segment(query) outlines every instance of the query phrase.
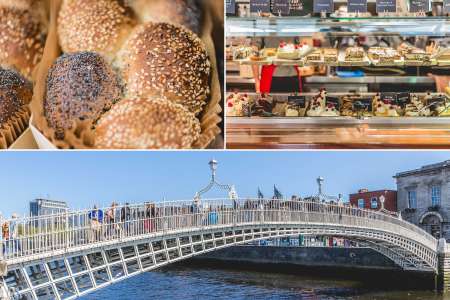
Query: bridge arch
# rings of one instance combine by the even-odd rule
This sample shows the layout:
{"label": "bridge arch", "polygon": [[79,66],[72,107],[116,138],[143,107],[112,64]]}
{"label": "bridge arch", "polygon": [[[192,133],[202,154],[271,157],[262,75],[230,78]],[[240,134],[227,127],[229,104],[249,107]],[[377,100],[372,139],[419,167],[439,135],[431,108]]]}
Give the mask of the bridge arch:
{"label": "bridge arch", "polygon": [[[43,299],[47,297],[59,299],[72,299],[129,277],[190,257],[223,248],[259,240],[298,235],[316,235],[339,236],[360,241],[391,259],[403,269],[437,272],[437,241],[418,227],[394,217],[367,210],[330,204],[284,200],[244,199],[235,201],[214,199],[216,200],[203,200],[203,206],[192,207],[192,202],[187,207],[181,202],[159,204],[155,206],[162,214],[154,217],[150,212],[149,218],[136,212],[136,217],[122,222],[92,224],[89,211],[77,212],[74,217],[65,215],[53,216],[51,220],[27,220],[24,224],[44,223],[63,226],[63,230],[55,230],[39,235],[26,235],[17,240],[22,245],[18,250],[14,241],[8,243],[7,247],[11,247],[4,258],[8,267],[8,273],[3,279],[3,285],[8,287],[8,296],[12,299],[16,295],[23,299]],[[117,224],[121,229],[120,234],[111,233]],[[135,209],[146,209],[149,204],[143,204]]]}

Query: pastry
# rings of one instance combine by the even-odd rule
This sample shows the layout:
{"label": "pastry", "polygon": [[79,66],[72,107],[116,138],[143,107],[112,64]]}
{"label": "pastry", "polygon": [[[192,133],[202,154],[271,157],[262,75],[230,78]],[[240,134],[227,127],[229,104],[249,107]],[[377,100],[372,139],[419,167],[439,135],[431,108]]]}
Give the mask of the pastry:
{"label": "pastry", "polygon": [[31,102],[33,92],[32,84],[20,74],[14,70],[6,69],[0,67],[0,128],[3,128],[20,110]]}
{"label": "pastry", "polygon": [[122,78],[126,86],[126,98],[138,98],[156,95],[163,97],[182,105],[195,114],[200,113],[205,105],[209,95],[209,86],[210,64],[205,46],[198,36],[183,27],[167,23],[146,23],[137,27],[126,43],[120,54],[118,65],[122,71]]}
{"label": "pastry", "polygon": [[252,53],[254,48],[250,47],[238,46],[240,47],[233,47],[232,50],[233,60],[242,60],[248,58]]}
{"label": "pastry", "polygon": [[321,50],[319,49],[317,49],[315,50],[311,53],[306,56],[306,61],[321,61]]}
{"label": "pastry", "polygon": [[277,55],[277,49],[275,48],[267,48],[263,49],[263,55],[269,57],[273,57]]}
{"label": "pastry", "polygon": [[257,51],[257,50],[252,52],[252,55],[250,55],[249,59],[253,61],[262,61],[266,59],[266,55],[265,57],[262,51]]}
{"label": "pastry", "polygon": [[320,115],[321,116],[339,116],[340,114],[338,110],[336,109],[335,105],[331,104],[328,104],[326,108],[324,109]]}
{"label": "pastry", "polygon": [[155,98],[138,98],[134,99],[126,99],[122,100],[118,103],[99,120],[95,133],[95,147],[101,149],[185,149],[192,148],[193,144],[199,138],[201,130],[199,122],[195,115],[179,104],[165,99]]}
{"label": "pastry", "polygon": [[345,50],[345,60],[348,61],[363,61],[365,53],[362,47],[350,47]]}
{"label": "pastry", "polygon": [[288,117],[299,117],[300,115],[299,110],[299,106],[295,104],[288,104],[286,107],[285,112],[285,116]]}
{"label": "pastry", "polygon": [[175,24],[181,25],[197,34],[200,34],[202,16],[201,15],[201,8],[198,1],[194,0],[150,0],[152,1],[144,0],[134,0],[129,1],[131,6],[141,22],[169,22]]}
{"label": "pastry", "polygon": [[81,52],[73,54],[66,54],[57,59],[49,71],[47,78],[47,82],[46,95],[44,99],[44,113],[50,127],[54,128],[56,138],[63,139],[65,135],[64,130],[72,128],[73,122],[79,120],[89,120],[94,124],[106,110],[110,109],[113,104],[121,99],[122,90],[116,75],[103,57],[96,53],[88,52]]}
{"label": "pastry", "polygon": [[233,117],[240,116],[244,116],[246,115],[244,110],[245,106],[249,101],[249,97],[245,94],[233,93],[227,97],[227,116],[231,116]]}
{"label": "pastry", "polygon": [[57,30],[60,45],[64,53],[72,53],[82,51],[90,51],[97,52],[103,55],[111,62],[119,51],[132,30],[135,22],[129,17],[124,7],[119,4],[117,0],[64,0],[59,13]]}
{"label": "pastry", "polygon": [[43,21],[39,10],[31,9],[27,9],[26,3],[23,5],[0,6],[0,66],[7,68],[14,68],[29,80],[31,80],[33,70],[37,65],[41,59],[46,38],[47,28]]}
{"label": "pastry", "polygon": [[338,53],[337,49],[333,48],[325,48],[322,50],[323,54],[324,62],[327,63],[336,63],[338,59]]}
{"label": "pastry", "polygon": [[299,45],[289,44],[282,42],[281,42],[278,49],[277,54],[277,58],[281,59],[296,60],[300,59],[302,57],[308,53],[311,49],[311,47],[307,45]]}

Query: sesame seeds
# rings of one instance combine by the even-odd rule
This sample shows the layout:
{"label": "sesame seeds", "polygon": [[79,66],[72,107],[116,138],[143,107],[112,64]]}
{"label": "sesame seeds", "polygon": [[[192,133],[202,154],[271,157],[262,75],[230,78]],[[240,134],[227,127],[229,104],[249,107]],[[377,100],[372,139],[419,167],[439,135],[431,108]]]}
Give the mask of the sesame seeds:
{"label": "sesame seeds", "polygon": [[146,98],[124,99],[117,104],[107,113],[100,119],[96,128],[96,148],[135,149],[186,149],[191,148],[193,143],[200,137],[200,124],[193,114],[186,110],[183,106],[155,97]]}
{"label": "sesame seeds", "polygon": [[103,55],[110,61],[112,61],[116,53],[132,29],[134,23],[123,7],[119,5],[117,1],[105,0],[80,0],[76,1],[70,0],[65,0],[60,10],[58,22],[58,34],[61,46],[64,52],[70,53],[80,51],[94,51]]}
{"label": "sesame seeds", "polygon": [[22,107],[30,102],[32,97],[32,84],[21,75],[15,71],[6,69],[0,68],[0,128],[3,125],[19,111]]}
{"label": "sesame seeds", "polygon": [[0,65],[2,65],[14,68],[21,72],[25,77],[30,78],[34,68],[42,56],[45,39],[45,34],[42,29],[41,25],[36,17],[29,11],[8,7],[0,7]]}
{"label": "sesame seeds", "polygon": [[98,54],[90,52],[81,52],[79,53],[62,55],[52,67],[49,72],[47,80],[47,92],[44,101],[44,108],[46,117],[51,127],[55,128],[57,137],[61,139],[64,137],[64,129],[71,128],[73,122],[77,120],[92,120],[93,124],[101,116],[103,112],[111,108],[114,103],[120,100],[122,92],[116,75],[112,70],[107,62]]}
{"label": "sesame seeds", "polygon": [[156,94],[182,105],[195,114],[201,112],[209,93],[209,85],[210,65],[207,52],[203,43],[195,34],[179,26],[166,23],[147,23],[137,27],[135,31],[125,45],[120,59],[123,63],[123,78],[127,86],[127,96],[132,97],[143,97]]}

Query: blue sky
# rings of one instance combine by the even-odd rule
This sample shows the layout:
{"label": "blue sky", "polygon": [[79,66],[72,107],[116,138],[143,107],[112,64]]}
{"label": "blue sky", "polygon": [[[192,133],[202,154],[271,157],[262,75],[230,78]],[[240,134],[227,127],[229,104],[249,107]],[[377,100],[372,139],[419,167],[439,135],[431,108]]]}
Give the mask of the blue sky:
{"label": "blue sky", "polygon": [[[208,183],[209,177],[208,161],[212,158],[219,160],[218,179],[224,183],[234,183],[240,196],[256,196],[258,185],[267,197],[272,195],[273,183],[277,186],[286,197],[296,193],[302,196],[315,195],[317,188],[315,180],[321,174],[325,179],[325,193],[332,196],[342,192],[345,197],[361,188],[378,189],[395,189],[395,182],[392,177],[395,173],[450,159],[450,152],[441,151],[427,152],[377,152],[355,151],[333,152],[328,151],[318,152],[216,152],[204,151],[200,152],[0,152],[0,210],[4,216],[9,216],[14,212],[27,215],[29,201],[38,197],[67,201],[72,208],[87,208],[94,204],[107,205],[113,201],[128,202],[158,201],[162,199],[173,200],[191,199],[196,191]],[[215,191],[208,194],[207,197],[225,196],[222,192]]]}

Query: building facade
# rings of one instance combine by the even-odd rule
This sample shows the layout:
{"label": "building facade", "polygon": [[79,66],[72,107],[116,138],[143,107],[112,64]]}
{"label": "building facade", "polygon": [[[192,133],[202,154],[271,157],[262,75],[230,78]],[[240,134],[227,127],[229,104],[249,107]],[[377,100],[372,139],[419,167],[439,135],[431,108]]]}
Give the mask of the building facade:
{"label": "building facade", "polygon": [[356,193],[349,195],[349,200],[351,205],[356,207],[374,210],[379,210],[382,208],[381,197],[382,195],[384,198],[384,209],[394,212],[397,212],[397,191],[393,190],[382,190],[370,191],[366,189],[361,189]]}
{"label": "building facade", "polygon": [[68,211],[68,207],[66,202],[62,201],[51,200],[43,199],[37,199],[30,201],[30,216],[40,216],[56,214],[64,213]]}
{"label": "building facade", "polygon": [[425,166],[418,169],[399,173],[394,176],[397,182],[398,198],[398,209],[404,219],[421,227],[437,238],[443,237],[447,240],[450,240],[450,222],[449,218],[450,208],[450,160],[439,163]]}

